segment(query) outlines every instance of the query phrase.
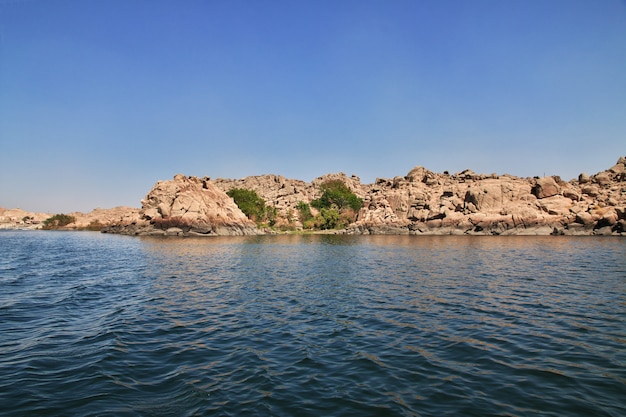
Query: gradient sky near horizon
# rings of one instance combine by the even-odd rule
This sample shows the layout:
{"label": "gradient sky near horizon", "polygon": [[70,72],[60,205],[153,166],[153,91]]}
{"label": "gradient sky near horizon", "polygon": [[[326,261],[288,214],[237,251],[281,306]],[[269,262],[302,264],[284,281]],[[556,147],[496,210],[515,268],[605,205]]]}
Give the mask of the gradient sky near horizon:
{"label": "gradient sky near horizon", "polygon": [[294,1],[270,0],[0,0],[0,207],[57,213],[127,205],[136,207],[155,182],[177,174],[230,178],[273,173],[309,181],[328,172],[342,172],[358,175],[363,183],[401,175],[420,165],[437,172],[459,172],[468,168],[480,173],[507,173],[518,176],[557,175],[570,180],[583,171],[592,174],[611,167],[626,151],[626,2],[622,0],[308,0]]}

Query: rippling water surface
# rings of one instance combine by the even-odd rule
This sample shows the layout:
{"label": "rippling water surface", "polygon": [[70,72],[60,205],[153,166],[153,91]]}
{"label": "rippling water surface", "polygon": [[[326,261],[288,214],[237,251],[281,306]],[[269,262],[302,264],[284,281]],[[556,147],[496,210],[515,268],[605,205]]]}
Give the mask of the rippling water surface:
{"label": "rippling water surface", "polygon": [[224,238],[135,238],[84,232],[13,232],[0,232],[0,413],[7,415],[129,415],[418,416],[465,415],[626,416],[626,240],[622,238],[562,237],[275,236]]}

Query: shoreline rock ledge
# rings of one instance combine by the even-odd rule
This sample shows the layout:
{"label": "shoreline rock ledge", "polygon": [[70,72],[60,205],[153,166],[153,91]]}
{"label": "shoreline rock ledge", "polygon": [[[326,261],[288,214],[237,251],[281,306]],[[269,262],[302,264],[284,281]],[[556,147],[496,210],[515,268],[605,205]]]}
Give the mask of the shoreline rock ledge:
{"label": "shoreline rock ledge", "polygon": [[593,175],[582,174],[567,183],[557,176],[525,178],[504,174],[477,174],[469,169],[455,174],[433,172],[423,167],[415,167],[406,176],[389,179],[379,178],[372,184],[361,184],[357,175],[349,177],[342,173],[324,175],[309,183],[276,175],[253,176],[240,179],[217,179],[190,177],[179,174],[169,181],[159,181],[142,201],[142,208],[134,217],[107,227],[102,232],[136,235],[212,236],[217,235],[253,235],[277,232],[259,229],[245,216],[226,192],[234,187],[254,190],[276,213],[275,228],[295,230],[302,229],[297,207],[320,197],[319,184],[329,180],[340,180],[365,202],[354,222],[345,229],[331,232],[349,234],[477,235],[626,235],[626,157],[621,157],[613,167]]}

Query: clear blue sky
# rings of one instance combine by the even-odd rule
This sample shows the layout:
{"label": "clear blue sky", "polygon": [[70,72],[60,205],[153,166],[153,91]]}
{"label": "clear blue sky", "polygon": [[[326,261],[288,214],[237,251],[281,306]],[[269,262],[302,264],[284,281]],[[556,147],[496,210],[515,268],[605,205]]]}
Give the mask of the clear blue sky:
{"label": "clear blue sky", "polygon": [[622,0],[331,0],[248,0],[0,0],[0,207],[57,213],[121,205],[137,206],[155,182],[177,174],[232,178],[273,173],[309,181],[330,171],[358,175],[365,184],[379,177],[404,176],[414,165],[453,173],[468,168],[481,173],[508,173],[520,176],[559,175],[568,180],[583,172],[592,174],[612,166],[626,151],[626,2]]}

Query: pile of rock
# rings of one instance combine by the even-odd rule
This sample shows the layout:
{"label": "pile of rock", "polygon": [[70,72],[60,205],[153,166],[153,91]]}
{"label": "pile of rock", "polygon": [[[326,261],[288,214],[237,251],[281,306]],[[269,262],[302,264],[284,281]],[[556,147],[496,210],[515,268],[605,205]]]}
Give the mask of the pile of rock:
{"label": "pile of rock", "polygon": [[[367,187],[362,185],[359,178],[353,174],[350,178],[343,173],[327,174],[317,178],[310,183],[296,179],[290,179],[277,175],[269,175],[251,176],[241,179],[225,179],[219,178],[214,181],[216,186],[226,192],[234,188],[241,188],[255,191],[259,196],[265,200],[266,204],[276,209],[276,228],[287,227],[299,229],[303,226],[298,214],[297,205],[302,202],[308,204],[321,196],[320,185],[325,182],[333,180],[339,180],[346,184],[350,190],[360,197],[365,197]],[[312,212],[316,215],[316,210],[312,207]]]}
{"label": "pile of rock", "polygon": [[539,178],[522,178],[509,175],[477,174],[469,169],[455,174],[433,172],[423,167],[415,167],[406,176],[389,179],[377,179],[374,184],[362,184],[357,176],[348,177],[344,173],[323,175],[310,183],[277,175],[263,175],[234,180],[201,178],[176,175],[173,180],[158,182],[142,202],[142,210],[106,230],[110,232],[134,234],[197,235],[241,235],[262,233],[241,211],[226,193],[234,187],[253,190],[277,211],[277,226],[286,225],[301,227],[297,206],[320,197],[320,185],[326,181],[339,179],[365,202],[355,222],[342,232],[354,234],[469,234],[512,235],[516,234],[621,235],[626,233],[626,158],[621,157],[612,168],[593,175],[581,174],[577,180],[566,182],[555,176]]}
{"label": "pile of rock", "polygon": [[138,235],[208,236],[213,235],[251,235],[260,233],[254,223],[245,216],[230,197],[207,178],[188,177],[180,174],[169,181],[159,181],[142,201],[142,209],[138,211],[138,218],[120,222],[103,230],[105,232]]}
{"label": "pile of rock", "polygon": [[433,173],[422,167],[416,167],[405,176],[392,179],[378,179],[366,198],[366,205],[360,212],[356,223],[349,228],[350,233],[458,234],[622,234],[626,229],[626,158],[620,158],[617,164],[608,170],[591,176],[582,173],[578,179],[566,183],[558,177],[530,178],[521,178],[508,175],[479,175],[467,170],[454,175]]}
{"label": "pile of rock", "polygon": [[63,228],[67,229],[73,229],[77,230],[90,229],[96,230],[110,225],[122,223],[130,223],[139,219],[139,209],[125,206],[120,206],[109,209],[97,208],[88,213],[76,212],[68,213],[77,220]]}

